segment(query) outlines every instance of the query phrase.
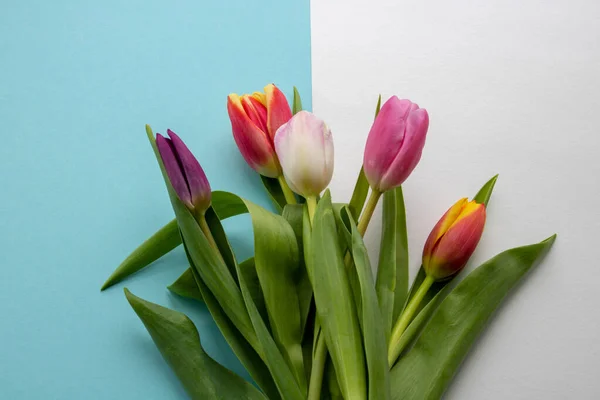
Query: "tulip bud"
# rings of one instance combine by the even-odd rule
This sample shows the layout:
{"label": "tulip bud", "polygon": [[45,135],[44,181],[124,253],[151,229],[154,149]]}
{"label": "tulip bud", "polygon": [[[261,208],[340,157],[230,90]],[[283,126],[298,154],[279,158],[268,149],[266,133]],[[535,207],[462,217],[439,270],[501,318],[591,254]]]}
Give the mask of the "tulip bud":
{"label": "tulip bud", "polygon": [[211,188],[203,170],[197,160],[181,139],[172,130],[167,130],[169,138],[166,138],[157,133],[156,144],[169,180],[175,192],[185,206],[196,215],[202,215],[209,208],[211,201]]}
{"label": "tulip bud", "polygon": [[451,277],[459,272],[465,265],[473,253],[481,237],[484,228],[486,216],[485,205],[463,198],[453,205],[436,224],[425,243],[423,254],[423,267],[428,276],[436,280],[443,280]]}
{"label": "tulip bud", "polygon": [[284,94],[273,84],[269,84],[264,89],[264,93],[257,92],[250,95],[242,95],[232,94],[228,95],[227,107],[232,127],[234,139],[243,157],[252,168],[260,174],[269,177],[275,178],[281,176],[281,168],[274,149],[273,139],[278,128],[289,120],[292,115],[290,107]]}
{"label": "tulip bud", "polygon": [[288,184],[293,191],[307,198],[317,196],[328,186],[333,174],[333,162],[334,150],[331,132],[325,123],[313,114],[306,111],[300,111],[288,122],[279,128],[274,139],[276,152],[281,164],[284,176]]}
{"label": "tulip bud", "polygon": [[429,121],[428,112],[409,100],[401,100],[394,95],[384,104],[376,118],[369,133],[365,149],[363,165],[366,177],[372,189],[379,192],[384,192],[399,186],[408,178],[420,159],[428,128]]}

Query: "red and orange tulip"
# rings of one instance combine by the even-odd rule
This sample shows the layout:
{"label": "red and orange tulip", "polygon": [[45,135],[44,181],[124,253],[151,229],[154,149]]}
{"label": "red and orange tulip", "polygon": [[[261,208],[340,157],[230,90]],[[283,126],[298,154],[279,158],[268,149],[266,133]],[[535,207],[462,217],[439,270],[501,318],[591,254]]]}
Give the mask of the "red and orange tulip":
{"label": "red and orange tulip", "polygon": [[483,232],[486,216],[485,205],[463,198],[453,205],[436,224],[425,243],[423,254],[423,267],[428,276],[436,280],[443,280],[451,277],[460,272],[474,252]]}
{"label": "red and orange tulip", "polygon": [[264,89],[264,93],[256,92],[251,95],[247,94],[240,96],[236,94],[229,94],[227,102],[227,108],[232,127],[234,139],[242,155],[246,161],[255,171],[264,176],[275,178],[282,175],[281,167],[274,148],[273,140],[278,128],[291,119],[292,113],[285,95],[273,84],[269,84]]}

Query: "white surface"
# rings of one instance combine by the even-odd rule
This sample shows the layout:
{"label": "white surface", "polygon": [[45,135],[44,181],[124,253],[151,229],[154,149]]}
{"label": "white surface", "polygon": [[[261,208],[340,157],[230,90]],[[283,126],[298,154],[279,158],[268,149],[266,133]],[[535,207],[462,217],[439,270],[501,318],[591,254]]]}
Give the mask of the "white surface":
{"label": "white surface", "polygon": [[[412,273],[419,265],[421,247],[432,226],[447,208],[461,196],[473,196],[481,185],[495,173],[501,173],[488,212],[488,223],[480,246],[470,264],[471,268],[506,248],[537,242],[557,231],[558,238],[549,256],[504,303],[464,363],[444,399],[600,399],[600,264],[598,255],[600,223],[600,164],[598,157],[600,142],[600,2],[596,0],[544,1],[481,1],[313,0],[312,6],[313,109],[331,125],[336,147],[336,167],[332,188],[335,200],[348,201],[362,160],[362,151],[371,122],[378,93],[409,98],[429,110],[431,121],[427,144],[420,164],[405,185]],[[380,220],[378,215],[366,235],[373,261],[377,260]]]}

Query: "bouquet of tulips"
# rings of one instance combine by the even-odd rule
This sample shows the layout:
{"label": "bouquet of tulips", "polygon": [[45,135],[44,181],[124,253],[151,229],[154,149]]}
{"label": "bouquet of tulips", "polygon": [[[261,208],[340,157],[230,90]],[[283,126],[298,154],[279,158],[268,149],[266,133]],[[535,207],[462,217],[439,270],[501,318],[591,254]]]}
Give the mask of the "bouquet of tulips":
{"label": "bouquet of tulips", "polygon": [[[215,361],[203,350],[197,330],[189,318],[179,312],[145,301],[125,289],[126,297],[192,399],[290,399],[415,400],[440,399],[471,346],[505,296],[552,245],[555,235],[537,244],[507,250],[479,266],[458,283],[454,281],[475,250],[484,229],[487,208],[497,176],[492,178],[469,200],[463,197],[450,207],[433,228],[423,248],[421,268],[410,286],[407,238],[402,186],[420,160],[430,122],[427,111],[411,101],[392,97],[382,105],[380,96],[373,125],[367,137],[362,168],[349,203],[333,203],[328,188],[334,166],[333,136],[328,126],[311,112],[303,111],[299,94],[294,87],[292,108],[279,88],[271,84],[258,94],[228,96],[227,104],[234,140],[246,162],[259,174],[276,213],[230,192],[213,191],[198,161],[175,132],[167,130],[168,138],[145,129],[159,164],[176,218],[135,249],[103,285],[104,290],[182,244],[190,266],[169,288],[173,293],[203,302],[231,348],[254,380],[251,384]],[[241,262],[235,258],[221,221],[246,213],[251,216],[255,256]],[[374,276],[363,238],[379,199],[383,201],[382,235],[377,271]]]}

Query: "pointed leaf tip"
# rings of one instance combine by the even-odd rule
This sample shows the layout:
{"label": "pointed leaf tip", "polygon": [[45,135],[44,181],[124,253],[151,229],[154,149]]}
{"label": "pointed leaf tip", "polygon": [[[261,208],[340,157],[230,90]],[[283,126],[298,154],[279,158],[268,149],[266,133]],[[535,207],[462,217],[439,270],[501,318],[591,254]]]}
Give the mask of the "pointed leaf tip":
{"label": "pointed leaf tip", "polygon": [[491,196],[497,180],[499,175],[497,174],[487,181],[473,198],[477,203],[482,204],[488,207]]}

